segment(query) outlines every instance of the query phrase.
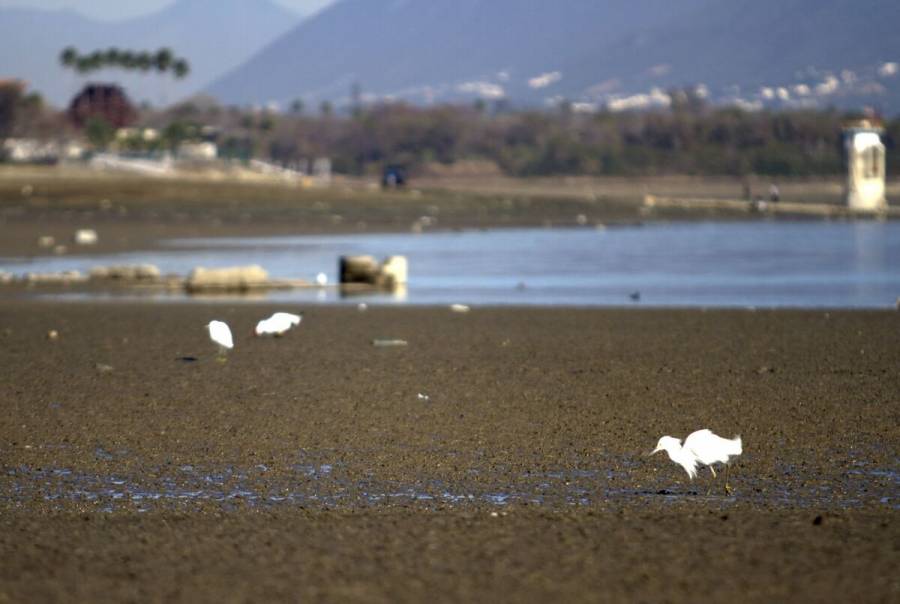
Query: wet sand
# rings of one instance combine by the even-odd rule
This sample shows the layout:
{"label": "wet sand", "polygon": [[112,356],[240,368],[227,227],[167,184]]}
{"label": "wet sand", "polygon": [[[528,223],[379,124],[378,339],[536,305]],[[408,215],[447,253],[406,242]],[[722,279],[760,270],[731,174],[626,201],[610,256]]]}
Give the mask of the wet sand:
{"label": "wet sand", "polygon": [[[0,572],[0,601],[572,601],[896,602],[900,595],[900,312],[511,309],[480,309],[457,315],[444,308],[308,308],[301,327],[280,340],[251,338],[253,323],[276,307],[252,304],[73,304],[0,300]],[[701,427],[743,436],[745,453],[734,466],[731,497],[704,471],[695,483],[666,458],[644,456],[661,434],[683,435]],[[236,349],[220,364],[201,326],[213,318],[227,320],[235,331]],[[383,348],[371,345],[376,338],[406,339],[408,346]]]}

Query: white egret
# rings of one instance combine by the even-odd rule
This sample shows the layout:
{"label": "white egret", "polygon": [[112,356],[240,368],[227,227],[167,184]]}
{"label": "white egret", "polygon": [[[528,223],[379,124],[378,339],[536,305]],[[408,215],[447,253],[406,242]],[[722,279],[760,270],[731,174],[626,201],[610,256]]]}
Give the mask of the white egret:
{"label": "white egret", "polygon": [[221,321],[214,320],[205,326],[213,343],[217,344],[219,348],[219,359],[223,361],[228,350],[232,349],[234,345],[231,331],[228,325]]}
{"label": "white egret", "polygon": [[268,335],[281,336],[293,327],[300,324],[303,316],[284,312],[276,312],[269,318],[259,321],[255,329],[256,336],[264,336]]}
{"label": "white egret", "polygon": [[319,272],[316,277],[316,282],[318,286],[323,287],[328,284],[328,276],[323,272]]}
{"label": "white egret", "polygon": [[731,488],[728,484],[728,468],[731,459],[742,454],[742,442],[740,436],[730,439],[723,438],[715,434],[708,429],[703,429],[691,433],[685,440],[683,446],[680,439],[669,436],[664,436],[659,439],[657,446],[651,455],[661,451],[666,451],[671,460],[685,469],[691,480],[697,475],[698,468],[702,466],[709,467],[714,479],[716,475],[713,464],[720,463],[725,466],[725,492],[730,494]]}

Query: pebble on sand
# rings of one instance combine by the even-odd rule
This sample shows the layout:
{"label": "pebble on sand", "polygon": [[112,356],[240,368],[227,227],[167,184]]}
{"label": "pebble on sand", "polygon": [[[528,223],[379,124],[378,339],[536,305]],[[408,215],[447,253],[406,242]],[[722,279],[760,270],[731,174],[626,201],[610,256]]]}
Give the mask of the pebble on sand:
{"label": "pebble on sand", "polygon": [[81,246],[94,245],[98,243],[98,236],[96,231],[92,229],[80,229],[75,232],[74,239],[74,243]]}

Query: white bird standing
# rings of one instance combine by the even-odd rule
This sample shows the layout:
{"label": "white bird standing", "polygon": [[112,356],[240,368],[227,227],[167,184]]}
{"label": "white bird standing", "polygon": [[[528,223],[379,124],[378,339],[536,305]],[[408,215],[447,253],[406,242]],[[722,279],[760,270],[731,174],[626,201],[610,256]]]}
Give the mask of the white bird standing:
{"label": "white bird standing", "polygon": [[276,312],[269,318],[259,321],[255,329],[256,336],[264,336],[268,335],[281,336],[293,327],[299,325],[303,316],[284,312]]}
{"label": "white bird standing", "polygon": [[219,348],[219,360],[224,361],[226,353],[234,347],[231,330],[228,325],[221,321],[214,320],[205,326],[213,343],[217,344]]}
{"label": "white bird standing", "polygon": [[661,451],[666,451],[670,459],[677,464],[681,465],[692,480],[697,474],[698,468],[702,466],[709,467],[714,479],[716,475],[713,464],[722,463],[725,467],[725,492],[730,494],[731,488],[728,484],[728,471],[730,460],[742,454],[742,443],[740,435],[730,439],[720,437],[708,429],[701,429],[690,434],[685,440],[683,446],[680,439],[669,436],[664,436],[659,439],[656,449],[650,453],[652,455]]}

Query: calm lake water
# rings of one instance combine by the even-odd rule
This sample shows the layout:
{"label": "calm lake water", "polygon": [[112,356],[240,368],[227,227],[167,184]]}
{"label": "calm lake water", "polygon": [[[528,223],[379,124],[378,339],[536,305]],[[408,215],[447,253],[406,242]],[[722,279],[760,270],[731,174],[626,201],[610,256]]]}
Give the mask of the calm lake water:
{"label": "calm lake water", "polygon": [[[92,257],[44,257],[29,259],[0,259],[0,270],[16,273],[34,271],[89,270],[91,266],[151,262],[164,272],[187,273],[195,266],[218,267],[255,263],[265,267],[273,277],[313,279],[318,272],[325,272],[334,283],[340,254],[403,255],[409,258],[410,280],[407,290],[400,294],[343,298],[334,290],[276,292],[265,299],[291,302],[435,304],[462,303],[481,305],[656,306],[893,308],[900,294],[900,222],[855,221],[851,222],[800,221],[796,222],[715,222],[660,224],[609,228],[488,230],[415,234],[384,234],[176,240],[167,242],[162,250]],[[169,293],[160,299],[182,299]]]}

